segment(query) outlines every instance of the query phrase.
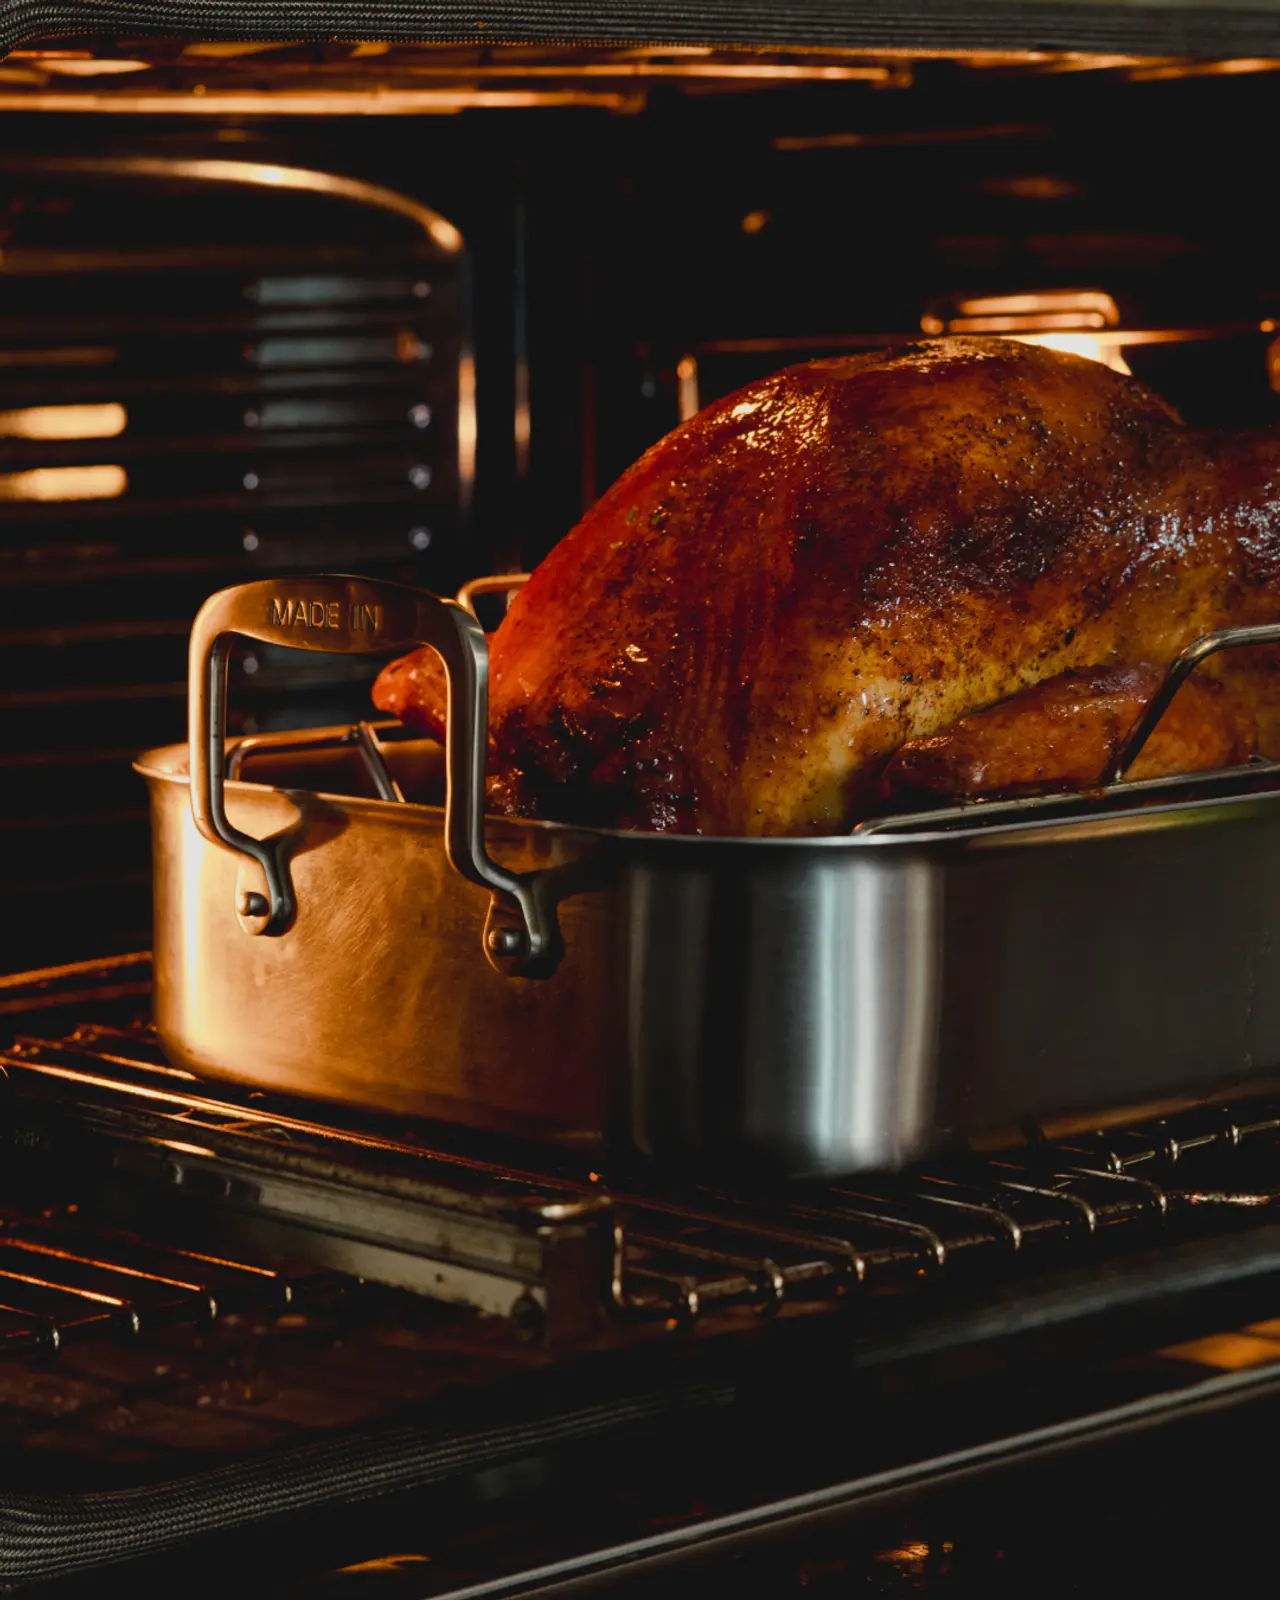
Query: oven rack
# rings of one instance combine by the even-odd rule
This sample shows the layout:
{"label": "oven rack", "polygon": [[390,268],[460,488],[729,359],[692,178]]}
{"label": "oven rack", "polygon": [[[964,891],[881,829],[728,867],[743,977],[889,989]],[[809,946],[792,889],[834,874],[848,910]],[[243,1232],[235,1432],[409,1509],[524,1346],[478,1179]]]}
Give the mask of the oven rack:
{"label": "oven rack", "polygon": [[[146,1322],[206,1318],[228,1300],[224,1278],[267,1297],[331,1291],[335,1283],[364,1279],[507,1317],[524,1337],[566,1341],[620,1338],[651,1328],[690,1329],[861,1304],[874,1299],[1011,1280],[1107,1260],[1117,1253],[1248,1220],[1280,1202],[1280,1098],[1256,1097],[1226,1106],[1194,1106],[1097,1131],[1051,1138],[1033,1129],[1023,1143],[989,1153],[961,1153],[905,1175],[797,1185],[776,1192],[647,1188],[635,1181],[606,1184],[573,1154],[496,1147],[452,1130],[378,1126],[372,1122],[210,1085],[166,1064],[149,1026],[84,1023],[60,1039],[22,1035],[0,1054],[8,1091],[0,1108],[0,1137],[37,1183],[62,1200],[47,1217],[0,1216],[0,1346],[50,1348],[109,1329],[129,1334]],[[123,1233],[100,1223],[106,1191],[138,1221]],[[191,1238],[217,1237],[216,1249],[193,1256]],[[305,1263],[301,1268],[260,1267],[262,1260]]]}
{"label": "oven rack", "polygon": [[32,1216],[18,1210],[0,1207],[0,1352],[8,1356],[57,1355],[70,1344],[103,1337],[148,1338],[183,1328],[198,1328],[228,1317],[303,1315],[311,1308],[331,1305],[348,1287],[341,1278],[311,1267],[160,1245],[123,1230],[84,1225],[73,1205]]}

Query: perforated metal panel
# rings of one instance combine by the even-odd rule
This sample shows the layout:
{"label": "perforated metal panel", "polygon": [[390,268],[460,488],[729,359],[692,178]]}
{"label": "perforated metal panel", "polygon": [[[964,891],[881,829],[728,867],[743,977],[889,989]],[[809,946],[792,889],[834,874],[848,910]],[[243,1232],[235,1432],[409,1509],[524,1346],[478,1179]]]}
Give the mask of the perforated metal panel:
{"label": "perforated metal panel", "polygon": [[[52,950],[72,956],[146,942],[149,861],[144,792],[129,764],[143,746],[183,736],[188,625],[203,598],[239,579],[291,570],[340,569],[427,583],[448,572],[469,494],[473,430],[463,239],[447,220],[397,193],[310,170],[228,160],[100,159],[88,156],[5,161],[0,180],[0,574],[7,600],[0,628],[0,968]],[[375,665],[259,648],[239,655],[233,671],[233,719],[241,729],[322,722],[348,708],[363,712]]]}

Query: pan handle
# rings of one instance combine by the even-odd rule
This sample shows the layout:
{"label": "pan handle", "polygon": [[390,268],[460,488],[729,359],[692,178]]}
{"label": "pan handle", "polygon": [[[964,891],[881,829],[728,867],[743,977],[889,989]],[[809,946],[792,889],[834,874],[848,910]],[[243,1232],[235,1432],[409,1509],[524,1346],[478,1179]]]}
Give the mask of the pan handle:
{"label": "pan handle", "polygon": [[445,667],[448,689],[445,844],[450,864],[466,879],[491,891],[493,897],[484,937],[485,954],[496,969],[509,975],[540,976],[554,969],[561,948],[553,902],[539,891],[540,875],[509,872],[488,855],[484,835],[488,702],[488,656],[483,628],[462,606],[423,591],[345,574],[286,580],[262,580],[222,590],[204,603],[192,627],[189,657],[189,745],[191,812],[201,836],[257,861],[265,876],[268,896],[243,895],[240,914],[266,917],[259,932],[273,937],[285,932],[296,916],[296,898],[283,838],[259,840],[234,827],[226,816],[224,787],[227,669],[230,637],[237,634],[263,642],[323,653],[358,654],[406,652],[424,644],[437,651]]}

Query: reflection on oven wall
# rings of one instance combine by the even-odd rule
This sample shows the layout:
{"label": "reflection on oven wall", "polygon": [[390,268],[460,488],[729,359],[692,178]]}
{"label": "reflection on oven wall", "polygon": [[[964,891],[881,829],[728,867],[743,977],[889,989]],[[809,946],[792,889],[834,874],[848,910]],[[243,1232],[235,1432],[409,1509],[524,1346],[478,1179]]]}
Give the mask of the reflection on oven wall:
{"label": "reflection on oven wall", "polygon": [[[783,364],[935,333],[996,331],[1061,342],[1129,368],[1198,422],[1244,425],[1277,415],[1279,288],[1256,162],[1270,140],[1277,81],[1270,72],[1144,67],[1035,72],[924,62],[760,82],[675,81],[453,114],[370,118],[12,115],[0,161],[0,554],[7,597],[0,656],[1,969],[144,946],[149,938],[148,833],[133,754],[182,735],[186,631],[197,604],[217,586],[269,572],[346,568],[450,591],[468,575],[532,564],[643,449],[695,408]],[[372,664],[252,648],[234,659],[232,731],[348,720],[365,710]]]}

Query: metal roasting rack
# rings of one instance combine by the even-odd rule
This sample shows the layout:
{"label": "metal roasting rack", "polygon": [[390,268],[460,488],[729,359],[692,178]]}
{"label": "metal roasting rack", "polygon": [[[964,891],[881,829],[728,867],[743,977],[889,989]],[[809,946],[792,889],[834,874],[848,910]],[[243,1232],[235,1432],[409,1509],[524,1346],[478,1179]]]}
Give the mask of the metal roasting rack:
{"label": "metal roasting rack", "polygon": [[1127,777],[1183,685],[1203,662],[1224,651],[1280,645],[1280,623],[1225,628],[1196,637],[1171,661],[1155,691],[1107,763],[1097,785],[1087,790],[1049,789],[1029,791],[1017,797],[974,797],[947,806],[870,818],[856,824],[851,832],[860,837],[1028,822],[1052,822],[1120,805],[1172,803],[1271,792],[1280,784],[1280,762],[1256,755],[1242,765],[1218,770],[1135,780]]}
{"label": "metal roasting rack", "polygon": [[[935,1285],[1007,1278],[1182,1234],[1200,1218],[1238,1219],[1280,1203],[1280,1097],[1188,1107],[1095,1131],[1049,1137],[1041,1129],[994,1153],[960,1152],[914,1172],[767,1192],[662,1188],[641,1178],[607,1184],[574,1152],[495,1148],[448,1129],[385,1125],[203,1083],[168,1065],[146,1024],[82,1023],[62,1037],[20,1035],[0,1055],[6,1082],[0,1137],[36,1171],[69,1174],[86,1189],[87,1204],[40,1215],[0,1213],[0,1342],[6,1350],[52,1349],[107,1330],[128,1336],[157,1323],[200,1323],[241,1304],[284,1307],[296,1296],[332,1292],[334,1285],[361,1279],[505,1317],[527,1338],[578,1342],[649,1325],[688,1329],[731,1317],[808,1313]],[[192,1250],[189,1231],[156,1239],[155,1219],[201,1214],[223,1224],[216,1251]],[[100,1221],[102,1189],[127,1191],[150,1226],[121,1231]]]}

